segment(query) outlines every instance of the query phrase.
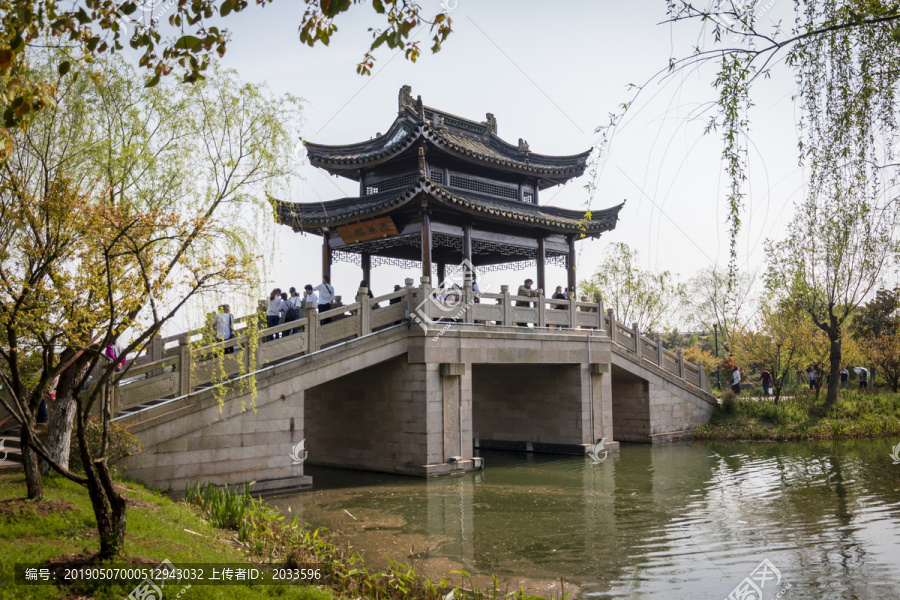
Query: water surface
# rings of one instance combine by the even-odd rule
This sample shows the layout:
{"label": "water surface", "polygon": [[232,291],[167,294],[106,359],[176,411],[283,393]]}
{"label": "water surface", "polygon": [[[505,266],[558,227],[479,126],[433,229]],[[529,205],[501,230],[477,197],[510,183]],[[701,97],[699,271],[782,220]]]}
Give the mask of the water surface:
{"label": "water surface", "polygon": [[580,598],[724,599],[766,559],[779,572],[763,582],[763,600],[780,597],[793,600],[829,598],[900,599],[900,465],[892,465],[890,440],[865,440],[819,444],[689,443],[669,445],[623,445],[621,452],[594,466],[589,458],[508,453],[483,453],[487,467],[483,472],[433,480],[310,467],[314,490],[270,500],[286,514],[299,514],[304,521],[342,533],[375,569],[386,567],[388,559],[416,565],[417,571],[439,579],[460,568],[474,575],[477,583],[484,586],[492,573],[510,590],[522,585],[541,593],[559,595],[562,579],[568,592],[576,586]]}

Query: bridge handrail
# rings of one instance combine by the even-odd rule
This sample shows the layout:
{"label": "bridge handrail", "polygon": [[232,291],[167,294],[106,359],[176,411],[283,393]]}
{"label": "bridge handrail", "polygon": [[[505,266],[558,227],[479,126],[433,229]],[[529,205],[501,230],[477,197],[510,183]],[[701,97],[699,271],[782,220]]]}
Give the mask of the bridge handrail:
{"label": "bridge handrail", "polygon": [[[613,309],[604,310],[602,301],[559,300],[541,295],[533,297],[511,295],[507,286],[501,286],[501,293],[483,293],[476,295],[468,285],[461,289],[458,309],[450,315],[426,301],[436,291],[425,283],[419,288],[414,287],[409,279],[406,288],[369,299],[366,290],[360,289],[355,302],[318,313],[315,307],[304,307],[304,318],[255,331],[261,343],[257,348],[255,364],[250,364],[248,324],[261,316],[257,313],[236,318],[235,337],[193,348],[191,343],[210,331],[202,328],[172,336],[155,338],[146,352],[128,362],[125,377],[116,380],[121,388],[140,383],[132,389],[145,388],[161,397],[174,394],[187,395],[196,386],[209,383],[216,375],[208,361],[230,347],[234,351],[223,358],[226,375],[255,369],[292,356],[315,352],[325,345],[370,334],[374,330],[410,320],[412,311],[425,310],[414,316],[425,316],[437,320],[476,323],[494,322],[509,327],[526,318],[538,328],[549,327],[585,328],[600,330],[614,343],[635,354],[639,360],[646,360],[704,390],[703,364],[685,363],[682,351],[674,353],[664,348],[658,334],[654,340],[642,334],[635,323],[629,326],[616,320]],[[516,301],[527,302],[532,306],[515,306]],[[158,384],[150,385],[154,379],[163,377]],[[178,346],[167,348],[174,341]]]}

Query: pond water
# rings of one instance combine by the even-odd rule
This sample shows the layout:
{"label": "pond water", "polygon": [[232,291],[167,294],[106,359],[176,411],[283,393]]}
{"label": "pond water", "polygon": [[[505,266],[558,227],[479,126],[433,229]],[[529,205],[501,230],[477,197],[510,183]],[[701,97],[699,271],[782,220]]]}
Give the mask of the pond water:
{"label": "pond water", "polygon": [[[415,564],[416,571],[439,579],[461,569],[473,575],[476,584],[486,586],[494,573],[505,591],[525,587],[541,594],[558,596],[563,586],[583,598],[725,599],[737,588],[762,590],[762,600],[779,597],[793,600],[831,598],[900,599],[900,465],[893,465],[890,440],[861,440],[831,443],[687,443],[667,445],[625,445],[600,465],[581,457],[484,452],[486,468],[481,472],[433,480],[311,467],[314,490],[269,500],[286,515],[299,514],[305,522],[340,533],[376,570],[386,566],[388,560]],[[758,600],[754,595],[734,595],[743,600]]]}

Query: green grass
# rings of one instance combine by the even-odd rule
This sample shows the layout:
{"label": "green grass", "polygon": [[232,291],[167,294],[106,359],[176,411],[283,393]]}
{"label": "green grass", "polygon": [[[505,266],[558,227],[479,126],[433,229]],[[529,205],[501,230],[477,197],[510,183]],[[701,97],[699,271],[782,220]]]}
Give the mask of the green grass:
{"label": "green grass", "polygon": [[888,393],[863,393],[853,390],[841,390],[835,406],[825,406],[825,390],[821,390],[818,401],[814,392],[804,391],[788,398],[782,398],[777,406],[772,399],[751,400],[725,398],[720,409],[716,411],[708,424],[694,432],[694,440],[769,440],[778,441],[843,439],[894,436],[900,434],[900,394]]}
{"label": "green grass", "polygon": [[[69,553],[96,552],[99,548],[95,522],[89,499],[84,488],[60,477],[45,477],[45,503],[50,502],[49,508],[32,502],[18,503],[25,495],[24,475],[20,472],[0,475],[0,577],[0,600],[54,599],[77,596],[78,590],[68,590],[54,586],[18,586],[13,583],[14,563],[44,563],[50,558]],[[193,507],[151,492],[137,484],[120,482],[128,487],[124,494],[130,500],[124,559],[115,562],[141,558],[159,562],[168,559],[177,566],[181,563],[247,563],[247,553],[228,542],[232,534],[214,527],[199,517]],[[330,591],[310,586],[192,586],[178,600],[206,599],[239,600],[269,599],[328,600],[335,597]],[[121,600],[134,586],[110,586],[94,593],[96,598]],[[10,499],[15,499],[16,510],[12,510]]]}

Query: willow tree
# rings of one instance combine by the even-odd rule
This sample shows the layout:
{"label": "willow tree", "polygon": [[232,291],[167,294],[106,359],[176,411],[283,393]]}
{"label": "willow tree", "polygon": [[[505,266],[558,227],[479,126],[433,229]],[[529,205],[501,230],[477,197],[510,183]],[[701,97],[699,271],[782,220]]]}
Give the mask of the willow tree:
{"label": "willow tree", "polygon": [[639,264],[639,254],[624,243],[612,243],[605,252],[604,259],[593,276],[580,284],[581,291],[590,297],[601,296],[607,307],[613,308],[617,319],[627,323],[637,323],[640,331],[656,331],[665,326],[677,325],[672,318],[679,312],[684,300],[684,288],[669,271],[658,272],[642,269]]}
{"label": "willow tree", "polygon": [[896,249],[898,152],[897,91],[900,80],[900,47],[897,43],[900,4],[877,1],[863,3],[845,0],[793,0],[793,20],[770,27],[761,24],[771,5],[752,0],[727,0],[701,5],[681,0],[666,0],[671,23],[696,23],[706,31],[708,40],[687,57],[670,61],[668,74],[706,63],[715,63],[718,113],[710,120],[710,130],[721,132],[729,189],[727,199],[731,236],[731,272],[736,270],[736,239],[741,223],[754,82],[782,68],[797,82],[795,97],[798,105],[799,160],[806,170],[806,195],[798,204],[785,241],[768,245],[770,261],[776,265],[770,284],[780,286],[830,339],[828,402],[836,401],[841,357],[841,330],[850,313],[877,285]]}
{"label": "willow tree", "polygon": [[[121,552],[126,531],[126,500],[113,484],[106,458],[112,412],[105,389],[117,378],[116,364],[103,358],[103,348],[122,339],[126,354],[141,351],[181,309],[205,296],[244,292],[254,284],[258,254],[256,224],[271,221],[267,194],[278,195],[290,174],[291,122],[298,118],[295,98],[273,96],[263,88],[239,83],[232,73],[215,68],[197,86],[166,85],[147,89],[141,76],[121,60],[99,61],[79,82],[72,94],[60,94],[56,108],[40,112],[28,129],[18,132],[14,151],[2,168],[0,190],[0,377],[9,397],[0,399],[21,428],[28,497],[42,497],[38,456],[60,474],[87,487],[98,524],[101,558]],[[74,473],[34,433],[34,411],[57,375],[57,403],[70,399],[84,474]],[[99,453],[93,453],[86,437],[87,421],[93,413],[101,415],[102,443]],[[85,388],[90,372],[95,378]]]}

